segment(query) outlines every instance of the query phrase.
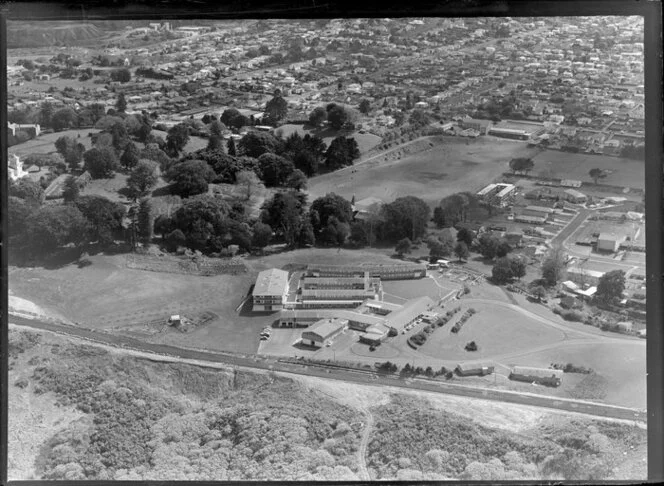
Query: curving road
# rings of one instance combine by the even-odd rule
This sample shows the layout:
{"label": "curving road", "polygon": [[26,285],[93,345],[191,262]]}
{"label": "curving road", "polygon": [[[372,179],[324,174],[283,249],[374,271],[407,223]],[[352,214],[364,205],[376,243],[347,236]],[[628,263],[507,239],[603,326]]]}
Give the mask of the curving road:
{"label": "curving road", "polygon": [[646,411],[612,405],[519,392],[481,388],[422,378],[404,380],[393,374],[388,375],[376,373],[370,370],[358,370],[317,366],[308,363],[288,362],[252,355],[244,355],[182,348],[170,345],[148,343],[129,337],[112,334],[51,322],[10,315],[10,323],[14,325],[44,330],[80,338],[102,344],[153,354],[157,360],[160,355],[191,360],[221,363],[248,369],[268,370],[350,382],[373,386],[381,385],[467,397],[526,405],[626,420],[646,422]]}
{"label": "curving road", "polygon": [[373,416],[368,408],[362,408],[361,411],[365,414],[367,421],[358,450],[358,468],[363,480],[370,481],[371,479],[366,463],[367,449],[369,441],[370,435],[373,429]]}

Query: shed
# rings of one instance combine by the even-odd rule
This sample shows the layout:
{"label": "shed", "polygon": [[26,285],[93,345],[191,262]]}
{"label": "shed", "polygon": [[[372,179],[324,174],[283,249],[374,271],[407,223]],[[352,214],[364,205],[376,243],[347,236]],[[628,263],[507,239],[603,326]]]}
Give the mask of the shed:
{"label": "shed", "polygon": [[483,376],[494,373],[494,366],[488,363],[478,362],[473,363],[459,363],[455,370],[460,376]]}
{"label": "shed", "polygon": [[562,370],[540,368],[519,366],[515,366],[511,371],[509,378],[513,380],[540,384],[550,386],[559,386],[562,380],[563,372]]}

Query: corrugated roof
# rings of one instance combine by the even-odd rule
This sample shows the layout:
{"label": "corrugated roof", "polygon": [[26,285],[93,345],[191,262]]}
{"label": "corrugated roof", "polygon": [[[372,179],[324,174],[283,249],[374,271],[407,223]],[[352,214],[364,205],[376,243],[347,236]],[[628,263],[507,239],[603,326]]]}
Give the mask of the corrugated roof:
{"label": "corrugated roof", "polygon": [[281,295],[285,292],[288,285],[288,273],[289,272],[275,268],[263,271],[258,274],[252,295],[256,295],[260,296],[267,295]]}
{"label": "corrugated roof", "polygon": [[401,309],[394,311],[386,316],[386,320],[388,325],[397,329],[400,330],[408,323],[431,308],[434,304],[433,300],[427,296],[412,299],[406,302]]}
{"label": "corrugated roof", "polygon": [[512,369],[512,373],[514,374],[526,376],[532,376],[542,378],[548,378],[553,377],[562,378],[563,374],[563,370],[549,369],[540,368],[521,366],[516,366]]}
{"label": "corrugated roof", "polygon": [[329,318],[325,318],[315,323],[308,329],[302,334],[308,333],[312,333],[317,335],[323,340],[327,339],[341,330],[340,329],[347,325],[348,321],[345,319]]}

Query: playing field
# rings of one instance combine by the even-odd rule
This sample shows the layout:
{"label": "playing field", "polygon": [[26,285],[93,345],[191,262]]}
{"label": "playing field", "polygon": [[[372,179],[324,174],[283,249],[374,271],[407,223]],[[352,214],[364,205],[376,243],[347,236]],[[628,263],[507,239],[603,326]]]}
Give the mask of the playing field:
{"label": "playing field", "polygon": [[401,159],[397,158],[383,163],[375,163],[370,159],[339,171],[312,178],[309,182],[309,193],[312,200],[332,191],[348,199],[354,197],[358,200],[371,196],[390,202],[399,197],[414,195],[428,202],[433,203],[450,194],[463,191],[477,191],[509,169],[507,164],[512,158],[529,155],[534,152],[523,144],[478,138],[472,141],[449,137],[445,137],[444,142],[432,147],[428,150]]}
{"label": "playing field", "polygon": [[557,177],[588,182],[594,182],[589,175],[589,171],[594,168],[599,168],[609,172],[606,178],[598,181],[602,184],[628,187],[638,189],[645,189],[645,162],[601,155],[573,153],[551,150],[544,150],[533,157],[534,163],[533,174],[544,173],[551,174]]}

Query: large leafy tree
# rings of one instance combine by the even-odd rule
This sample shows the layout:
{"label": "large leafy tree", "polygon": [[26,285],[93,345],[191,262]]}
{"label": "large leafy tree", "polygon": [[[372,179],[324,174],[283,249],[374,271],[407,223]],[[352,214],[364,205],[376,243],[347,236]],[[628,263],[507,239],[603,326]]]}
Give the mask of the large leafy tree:
{"label": "large leafy tree", "polygon": [[327,119],[329,123],[333,128],[338,130],[342,128],[348,124],[353,122],[356,118],[356,113],[351,108],[341,105],[333,104],[327,112]]}
{"label": "large leafy tree", "polygon": [[53,113],[51,120],[51,125],[54,130],[58,131],[74,127],[78,125],[78,116],[74,110],[70,108],[66,107],[58,110]]}
{"label": "large leafy tree", "polygon": [[412,243],[410,239],[408,238],[403,238],[397,242],[397,244],[395,248],[395,252],[400,256],[402,256],[411,252],[412,247]]}
{"label": "large leafy tree", "polygon": [[271,121],[276,123],[286,117],[288,112],[288,105],[285,99],[280,95],[276,95],[270,100],[266,103],[265,113],[269,119]]}
{"label": "large leafy tree", "polygon": [[114,233],[118,231],[122,228],[122,222],[126,212],[125,208],[122,204],[111,201],[103,196],[91,195],[79,196],[75,203],[75,205],[88,222],[90,231],[90,237],[92,241],[97,241],[106,244],[112,241]]}
{"label": "large leafy tree", "polygon": [[330,144],[326,152],[326,164],[329,169],[334,170],[347,166],[352,165],[354,160],[358,158],[360,154],[357,142],[354,138],[341,136],[334,139]]}
{"label": "large leafy tree", "polygon": [[10,195],[8,198],[7,212],[8,228],[9,238],[20,237],[23,233],[26,226],[26,222],[30,216],[36,209],[36,205],[20,198]]}
{"label": "large leafy tree", "polygon": [[515,174],[516,172],[527,173],[534,168],[534,161],[530,158],[524,157],[514,158],[514,159],[510,160],[509,165],[510,168]]}
{"label": "large leafy tree", "polygon": [[31,250],[38,252],[50,252],[58,248],[71,243],[78,245],[84,243],[87,239],[89,227],[85,217],[77,207],[72,205],[47,205],[41,207],[28,217],[25,225],[26,241]]}
{"label": "large leafy tree", "polygon": [[140,152],[138,148],[135,143],[129,142],[126,146],[124,151],[120,159],[120,164],[124,169],[129,170],[135,167],[138,163],[140,159]]}
{"label": "large leafy tree", "polygon": [[467,215],[469,210],[478,204],[477,198],[471,193],[463,192],[450,195],[442,199],[439,206],[442,209],[434,215],[435,222],[440,226],[454,226],[460,222],[467,220]]}
{"label": "large leafy tree", "polygon": [[85,152],[83,156],[84,160],[85,160],[84,167],[90,174],[93,179],[108,178],[113,177],[115,172],[118,168],[119,164],[115,151],[110,146],[104,146],[100,147],[95,147]]}
{"label": "large leafy tree", "polygon": [[201,160],[188,160],[176,164],[170,169],[167,176],[168,180],[172,182],[172,192],[184,198],[208,192],[208,184],[215,178],[215,174],[211,167],[205,162]]}
{"label": "large leafy tree", "polygon": [[272,228],[268,225],[258,221],[253,225],[252,243],[251,241],[253,247],[258,248],[262,250],[268,245],[272,238],[272,234],[273,232]]}
{"label": "large leafy tree", "polygon": [[187,247],[204,251],[218,251],[222,249],[230,236],[229,231],[228,216],[230,209],[227,203],[220,199],[209,195],[199,195],[189,199],[175,212],[174,219],[175,226],[185,235]]}
{"label": "large leafy tree", "polygon": [[384,219],[388,237],[394,240],[398,240],[407,237],[413,241],[423,236],[426,230],[427,223],[430,218],[431,211],[428,205],[422,200],[414,196],[406,196],[397,199],[391,203],[383,206],[382,211],[382,215]]}
{"label": "large leafy tree", "polygon": [[85,152],[85,146],[82,144],[77,142],[75,138],[67,136],[62,136],[57,139],[55,143],[56,150],[61,154],[66,164],[73,170],[77,170],[82,160],[83,153]]}
{"label": "large leafy tree", "polygon": [[249,119],[245,116],[240,113],[237,109],[233,108],[228,108],[221,114],[220,120],[223,124],[229,127],[239,129],[249,124]]}
{"label": "large leafy tree", "polygon": [[76,176],[70,175],[65,181],[63,193],[63,198],[65,203],[74,202],[76,201],[80,194],[80,188]]}
{"label": "large leafy tree", "polygon": [[250,132],[242,138],[239,143],[239,148],[242,154],[246,156],[257,158],[265,153],[280,154],[283,150],[283,142],[273,135],[267,132]]}
{"label": "large leafy tree", "polygon": [[189,128],[184,124],[178,124],[168,129],[166,140],[166,149],[171,156],[177,156],[185,147],[189,140]]}
{"label": "large leafy tree", "polygon": [[109,131],[112,137],[112,144],[116,151],[120,153],[124,150],[129,142],[129,135],[126,126],[124,122],[114,123],[110,128]]}
{"label": "large leafy tree", "polygon": [[273,197],[264,204],[262,209],[261,216],[262,222],[271,226],[277,234],[283,238],[289,247],[294,247],[297,243],[300,232],[303,226],[303,218],[305,199],[300,194],[293,191],[276,192]]}
{"label": "large leafy tree", "polygon": [[294,164],[289,160],[272,153],[263,153],[258,159],[258,163],[261,177],[266,186],[266,187],[283,186],[291,175],[295,169]]}
{"label": "large leafy tree", "polygon": [[472,244],[474,239],[474,235],[472,231],[467,228],[463,227],[461,228],[460,228],[457,234],[457,241],[462,242],[464,242],[468,249]]}
{"label": "large leafy tree", "polygon": [[564,249],[560,246],[556,246],[549,251],[541,266],[541,271],[542,277],[547,285],[553,286],[560,282],[565,277],[566,269],[566,255]]}
{"label": "large leafy tree", "polygon": [[497,255],[497,251],[501,241],[499,237],[492,233],[487,232],[480,235],[477,241],[477,247],[478,251],[484,258],[491,259],[495,258]]}
{"label": "large leafy tree", "polygon": [[151,200],[148,198],[142,198],[139,203],[137,218],[137,232],[139,239],[145,243],[149,243],[153,237],[154,229],[154,220],[152,204]]}
{"label": "large leafy tree", "polygon": [[622,297],[622,295],[625,289],[625,272],[622,270],[615,270],[605,273],[599,280],[596,295],[597,298],[606,302],[611,302]]}
{"label": "large leafy tree", "polygon": [[317,217],[313,223],[315,232],[318,234],[321,230],[328,226],[328,218],[335,217],[338,222],[345,223],[349,223],[352,219],[352,207],[349,201],[342,197],[334,193],[329,193],[313,201],[311,205],[311,211],[316,213]]}
{"label": "large leafy tree", "polygon": [[327,118],[327,111],[322,107],[315,107],[309,116],[309,124],[315,127],[319,127]]}
{"label": "large leafy tree", "polygon": [[591,168],[589,172],[590,177],[594,180],[594,184],[597,184],[599,179],[605,178],[607,175],[605,171],[599,168]]}
{"label": "large leafy tree", "polygon": [[145,159],[139,161],[127,180],[127,185],[133,198],[136,199],[146,196],[158,182],[158,163]]}
{"label": "large leafy tree", "polygon": [[454,249],[454,254],[458,257],[459,261],[462,261],[467,259],[469,255],[469,252],[467,244],[463,241],[459,241],[456,245]]}

